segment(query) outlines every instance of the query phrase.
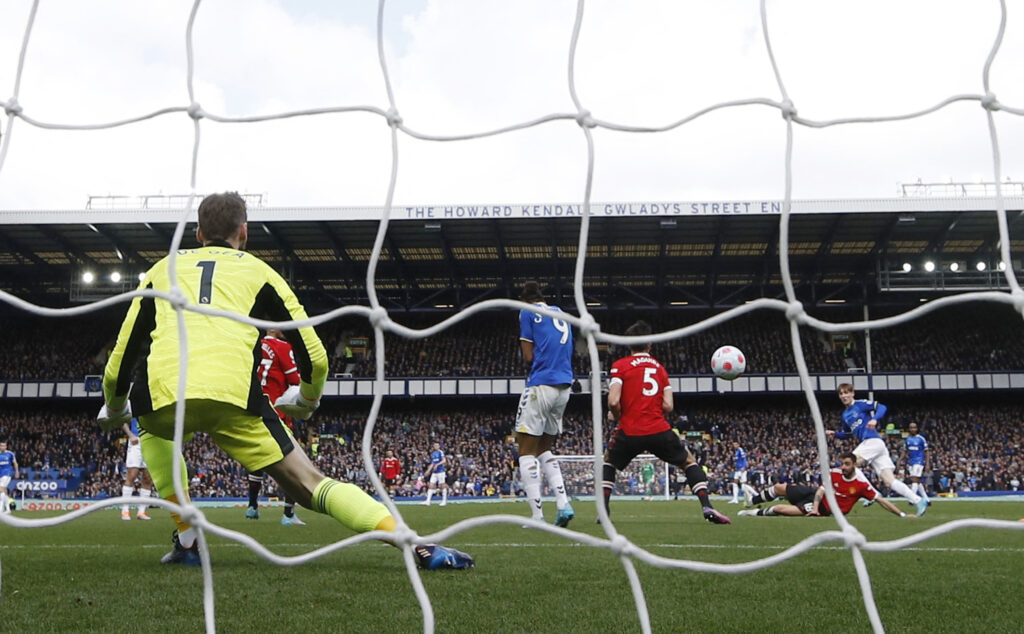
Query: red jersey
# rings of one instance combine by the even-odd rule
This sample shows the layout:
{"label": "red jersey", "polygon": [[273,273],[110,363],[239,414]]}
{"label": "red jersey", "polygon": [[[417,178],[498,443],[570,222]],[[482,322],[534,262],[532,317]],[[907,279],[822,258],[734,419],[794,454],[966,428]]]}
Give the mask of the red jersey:
{"label": "red jersey", "polygon": [[385,458],[382,463],[381,470],[382,478],[386,480],[395,480],[401,473],[401,465],[399,459],[391,457],[393,458]]}
{"label": "red jersey", "polygon": [[672,428],[665,418],[662,408],[665,390],[670,388],[668,373],[658,361],[646,353],[637,353],[618,360],[612,366],[610,373],[610,383],[621,383],[621,414],[618,426],[626,435],[633,436],[648,435],[663,432]]}
{"label": "red jersey", "polygon": [[[860,470],[856,470],[853,479],[847,480],[843,475],[841,469],[836,468],[830,471],[831,480],[835,493],[837,502],[843,514],[849,513],[858,499],[863,498],[874,500],[878,494],[877,490],[873,487]],[[822,505],[828,509],[827,499],[822,498]]]}
{"label": "red jersey", "polygon": [[260,383],[263,391],[270,399],[271,403],[275,403],[289,386],[300,384],[300,379],[291,344],[273,337],[267,336],[261,340],[262,360],[258,370]]}

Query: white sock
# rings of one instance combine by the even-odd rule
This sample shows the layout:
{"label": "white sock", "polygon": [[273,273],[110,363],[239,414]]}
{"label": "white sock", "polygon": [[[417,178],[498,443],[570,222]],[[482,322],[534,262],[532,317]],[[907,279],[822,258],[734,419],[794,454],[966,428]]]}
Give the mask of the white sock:
{"label": "white sock", "polygon": [[429,489],[428,490],[426,499],[426,503],[429,505],[430,502],[434,492],[433,488]]}
{"label": "white sock", "polygon": [[521,455],[519,461],[521,476],[528,503],[529,503],[533,519],[543,520],[540,473],[540,468],[538,459],[534,456],[526,455]]}
{"label": "white sock", "polygon": [[739,488],[738,484],[734,482],[731,486],[732,492],[732,501],[738,502]]}
{"label": "white sock", "polygon": [[[148,489],[140,489],[140,496],[143,498],[148,498],[152,496],[152,491]],[[148,508],[148,503],[144,503],[139,505],[138,514],[144,514]]]}
{"label": "white sock", "polygon": [[9,511],[9,505],[8,496],[6,492],[0,492],[0,512],[5,512]]}
{"label": "white sock", "polygon": [[[133,492],[133,487],[127,486],[122,486],[122,496],[131,497]],[[123,504],[121,508],[122,512],[126,513],[130,512],[130,504]]]}
{"label": "white sock", "polygon": [[442,489],[442,504],[446,504],[448,496],[449,489],[446,487]]}
{"label": "white sock", "polygon": [[899,479],[894,479],[890,485],[890,488],[899,495],[906,498],[913,504],[915,504],[921,500],[921,497],[916,494]]}
{"label": "white sock", "polygon": [[544,451],[538,458],[542,468],[546,481],[555,494],[557,510],[564,509],[568,504],[568,498],[565,489],[564,481],[561,473],[560,466],[557,459],[551,451]]}
{"label": "white sock", "polygon": [[922,481],[922,483],[918,483],[918,488],[915,492],[919,494],[921,498],[927,501],[930,500],[926,490],[925,486]]}

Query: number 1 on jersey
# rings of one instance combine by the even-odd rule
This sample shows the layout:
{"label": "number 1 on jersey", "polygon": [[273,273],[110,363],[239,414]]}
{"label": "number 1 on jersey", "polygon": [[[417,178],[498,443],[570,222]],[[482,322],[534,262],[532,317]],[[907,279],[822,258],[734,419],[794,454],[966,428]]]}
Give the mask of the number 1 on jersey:
{"label": "number 1 on jersey", "polygon": [[198,261],[196,266],[202,268],[198,301],[199,304],[212,304],[212,299],[213,275],[216,261]]}

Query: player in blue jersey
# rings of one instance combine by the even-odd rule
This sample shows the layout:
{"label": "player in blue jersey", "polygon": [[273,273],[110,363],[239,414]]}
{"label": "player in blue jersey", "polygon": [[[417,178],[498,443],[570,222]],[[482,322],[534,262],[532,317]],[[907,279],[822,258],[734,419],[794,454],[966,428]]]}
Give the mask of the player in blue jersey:
{"label": "player in blue jersey", "polygon": [[[122,488],[122,496],[131,497],[135,489],[135,482],[139,478],[139,496],[142,503],[138,504],[137,516],[138,520],[150,520],[151,518],[146,512],[148,508],[148,498],[152,496],[154,486],[146,463],[142,455],[137,417],[133,417],[130,421],[122,426],[127,436],[125,466],[125,479]],[[121,519],[125,521],[131,521],[130,504],[123,504],[121,510]]]}
{"label": "player in blue jersey", "polygon": [[446,480],[446,471],[447,459],[438,442],[434,442],[430,457],[431,463],[426,473],[429,477],[427,494],[426,499],[422,504],[428,507],[437,487],[440,487],[442,494],[442,500],[439,506],[446,506],[448,494],[448,486]]}
{"label": "player in blue jersey", "polygon": [[8,488],[12,479],[18,478],[20,474],[19,467],[14,452],[8,449],[8,445],[6,441],[0,441],[0,513],[11,513],[11,507],[10,498],[8,494]]}
{"label": "player in blue jersey", "polygon": [[908,428],[908,435],[905,440],[905,448],[904,455],[907,461],[909,475],[911,482],[910,488],[915,493],[919,495],[930,505],[930,501],[922,477],[926,467],[928,445],[926,440],[918,431],[918,424],[911,422]]}
{"label": "player in blue jersey", "polygon": [[[519,338],[524,361],[531,366],[518,406],[515,427],[521,477],[533,519],[543,521],[541,489],[541,472],[555,495],[557,511],[554,525],[565,527],[574,516],[574,511],[568,500],[559,464],[551,449],[563,426],[563,415],[567,405],[574,376],[572,367],[573,337],[571,327],[566,321],[521,309],[519,316]],[[520,299],[541,308],[559,312],[559,308],[550,306],[545,302],[538,281],[529,281],[524,284]]]}
{"label": "player in blue jersey", "polygon": [[854,387],[848,383],[843,383],[838,386],[838,395],[845,408],[842,414],[841,427],[839,431],[828,430],[825,434],[841,439],[855,438],[859,443],[853,452],[858,457],[858,468],[869,464],[878,476],[892,491],[906,498],[915,506],[918,516],[923,515],[927,509],[927,502],[894,475],[895,467],[883,438],[877,431],[878,422],[887,412],[886,406],[876,401],[864,399],[855,399]]}
{"label": "player in blue jersey", "polygon": [[738,441],[733,441],[733,459],[734,465],[732,489],[732,498],[728,504],[738,504],[740,491],[742,490],[745,499],[749,500],[756,492],[748,483],[748,474],[749,462],[747,454]]}

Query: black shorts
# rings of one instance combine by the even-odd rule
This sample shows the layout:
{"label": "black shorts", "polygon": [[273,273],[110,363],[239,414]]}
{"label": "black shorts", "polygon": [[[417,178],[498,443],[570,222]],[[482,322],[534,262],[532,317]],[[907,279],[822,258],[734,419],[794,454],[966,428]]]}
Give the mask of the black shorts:
{"label": "black shorts", "polygon": [[395,486],[396,482],[397,482],[397,478],[384,478],[382,481],[384,485],[384,486],[388,487]]}
{"label": "black shorts", "polygon": [[[814,509],[814,502],[818,487],[809,485],[793,484],[787,484],[786,491],[786,499],[793,505],[801,509],[805,514]],[[822,504],[820,510],[821,515],[829,515],[830,513],[825,504]]]}
{"label": "black shorts", "polygon": [[615,469],[621,471],[638,455],[646,451],[651,453],[667,463],[683,468],[688,460],[689,453],[687,448],[673,431],[668,430],[654,434],[639,436],[628,436],[619,429],[615,431],[609,443],[607,451],[608,461]]}

